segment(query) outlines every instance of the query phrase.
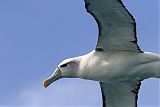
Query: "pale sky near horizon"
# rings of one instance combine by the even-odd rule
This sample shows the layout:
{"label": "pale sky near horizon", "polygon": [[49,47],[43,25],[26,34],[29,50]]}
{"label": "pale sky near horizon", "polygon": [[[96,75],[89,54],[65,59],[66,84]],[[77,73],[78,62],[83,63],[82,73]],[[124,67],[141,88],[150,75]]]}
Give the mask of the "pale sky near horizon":
{"label": "pale sky near horizon", "polygon": [[[46,89],[43,88],[43,80],[50,76],[53,72],[53,71],[61,61],[67,58],[86,54],[94,49],[96,45],[98,32],[97,24],[91,15],[86,12],[83,0],[0,0],[0,74],[0,107],[15,107],[20,106],[33,107],[45,107],[49,106],[56,107],[101,107],[101,94],[98,82],[78,79],[62,79],[57,81]],[[159,0],[123,0],[126,6],[135,18],[137,23],[137,28],[138,42],[142,50],[160,54],[160,47],[159,14]],[[150,79],[144,81],[140,90],[138,103],[139,107],[160,107],[160,80],[156,79]]]}

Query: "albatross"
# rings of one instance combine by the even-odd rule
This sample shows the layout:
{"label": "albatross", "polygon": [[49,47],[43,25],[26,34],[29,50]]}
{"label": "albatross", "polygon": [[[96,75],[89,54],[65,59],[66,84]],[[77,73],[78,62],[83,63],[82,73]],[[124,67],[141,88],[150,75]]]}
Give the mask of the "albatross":
{"label": "albatross", "polygon": [[160,56],[151,52],[143,52],[140,48],[137,43],[136,30],[136,23],[134,18],[124,6],[121,0],[85,0],[85,5],[87,12],[93,16],[97,23],[99,30],[98,41],[95,49],[88,54],[72,58],[67,59],[61,62],[50,77],[44,81],[44,88],[48,87],[52,83],[59,79],[64,78],[80,78],[90,80],[98,81],[100,85],[102,94],[103,107],[137,107],[138,92],[140,88],[141,82],[145,79],[151,78],[152,77],[156,78],[160,78]]}

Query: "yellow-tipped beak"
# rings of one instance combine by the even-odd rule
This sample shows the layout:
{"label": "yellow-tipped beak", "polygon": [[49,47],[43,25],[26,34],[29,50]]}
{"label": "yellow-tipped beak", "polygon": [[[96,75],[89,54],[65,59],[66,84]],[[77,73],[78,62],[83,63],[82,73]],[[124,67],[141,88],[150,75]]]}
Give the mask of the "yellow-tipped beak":
{"label": "yellow-tipped beak", "polygon": [[43,84],[45,88],[47,88],[48,84],[46,80],[45,80]]}
{"label": "yellow-tipped beak", "polygon": [[51,76],[46,80],[43,82],[43,86],[46,88],[52,83],[57,80],[61,78],[61,72],[59,68],[57,68],[53,74],[51,75],[53,76]]}

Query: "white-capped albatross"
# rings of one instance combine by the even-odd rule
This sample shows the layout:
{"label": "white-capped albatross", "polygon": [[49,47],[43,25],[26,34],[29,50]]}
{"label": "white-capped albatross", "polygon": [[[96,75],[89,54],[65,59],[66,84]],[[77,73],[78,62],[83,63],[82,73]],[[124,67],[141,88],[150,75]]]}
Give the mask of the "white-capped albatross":
{"label": "white-capped albatross", "polygon": [[49,77],[44,83],[44,87],[48,86],[55,81],[61,78],[79,78],[92,80],[100,82],[101,92],[102,90],[103,107],[137,107],[137,101],[138,91],[140,87],[142,80],[147,79],[151,77],[160,78],[160,56],[156,54],[149,52],[145,52],[141,51],[137,43],[136,32],[136,25],[135,20],[131,14],[127,10],[123,4],[121,0],[85,0],[85,5],[87,12],[91,14],[95,19],[98,25],[99,31],[99,36],[97,44],[96,49],[89,53],[85,55],[73,58],[70,58],[65,60],[59,64],[52,76]]}

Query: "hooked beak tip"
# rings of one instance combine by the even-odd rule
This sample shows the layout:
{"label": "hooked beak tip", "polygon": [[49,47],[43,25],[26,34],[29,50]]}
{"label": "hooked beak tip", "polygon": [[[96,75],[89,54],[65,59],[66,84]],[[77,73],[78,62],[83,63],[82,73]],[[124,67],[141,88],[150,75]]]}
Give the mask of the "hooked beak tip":
{"label": "hooked beak tip", "polygon": [[47,88],[48,86],[48,84],[46,80],[45,80],[43,84],[44,88]]}

